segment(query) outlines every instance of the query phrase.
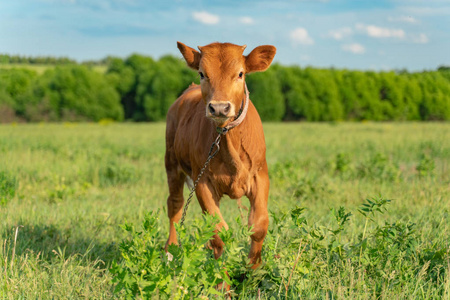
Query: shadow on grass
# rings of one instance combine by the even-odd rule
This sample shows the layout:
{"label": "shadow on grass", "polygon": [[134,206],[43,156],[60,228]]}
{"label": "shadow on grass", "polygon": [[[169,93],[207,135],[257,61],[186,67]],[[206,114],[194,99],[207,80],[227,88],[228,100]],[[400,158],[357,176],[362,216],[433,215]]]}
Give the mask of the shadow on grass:
{"label": "shadow on grass", "polygon": [[[73,235],[70,228],[61,229],[53,224],[26,224],[19,227],[15,250],[15,255],[18,256],[30,255],[30,251],[35,255],[39,255],[40,259],[50,262],[57,257],[57,252],[63,252],[65,257],[76,256],[87,262],[96,262],[103,261],[105,265],[100,267],[104,267],[109,268],[113,260],[120,260],[119,244],[112,242],[103,242],[104,238],[100,238],[97,234],[91,237],[83,237],[78,233]],[[12,228],[2,232],[2,239],[7,241],[8,246],[6,248],[10,255],[13,251],[16,228]]]}

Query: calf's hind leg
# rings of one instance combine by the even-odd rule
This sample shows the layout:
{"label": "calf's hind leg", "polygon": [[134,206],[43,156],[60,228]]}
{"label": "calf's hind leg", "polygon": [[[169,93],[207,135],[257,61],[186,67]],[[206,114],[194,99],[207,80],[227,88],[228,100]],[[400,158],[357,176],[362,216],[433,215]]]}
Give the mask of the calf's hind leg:
{"label": "calf's hind leg", "polygon": [[269,186],[269,180],[267,171],[259,174],[255,179],[250,195],[248,197],[250,201],[251,207],[248,222],[248,226],[253,228],[253,233],[251,236],[251,247],[249,255],[250,261],[253,269],[257,268],[261,262],[261,253],[264,240],[267,233],[269,223],[268,210],[267,206],[268,202]]}

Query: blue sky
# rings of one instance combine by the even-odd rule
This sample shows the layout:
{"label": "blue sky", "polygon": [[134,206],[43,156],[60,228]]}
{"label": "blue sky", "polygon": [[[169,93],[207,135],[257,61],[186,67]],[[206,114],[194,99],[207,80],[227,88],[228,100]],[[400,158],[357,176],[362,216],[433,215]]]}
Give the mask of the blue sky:
{"label": "blue sky", "polygon": [[0,2],[0,53],[17,54],[29,56],[45,55],[66,56],[79,60],[99,59],[111,55],[125,57],[134,52],[157,57],[167,54],[180,56],[176,47],[176,40],[194,47],[216,41],[246,44],[248,51],[259,45],[272,44],[278,49],[275,61],[287,65],[381,70],[406,68],[411,71],[436,68],[440,65],[450,65],[450,0],[282,0],[278,1],[234,0],[223,1],[205,0],[198,1],[184,0],[4,0]]}

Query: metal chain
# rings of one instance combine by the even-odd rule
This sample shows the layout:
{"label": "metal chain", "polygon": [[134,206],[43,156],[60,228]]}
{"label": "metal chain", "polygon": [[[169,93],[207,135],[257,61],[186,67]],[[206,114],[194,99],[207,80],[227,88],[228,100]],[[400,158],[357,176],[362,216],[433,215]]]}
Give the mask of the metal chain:
{"label": "metal chain", "polygon": [[[219,134],[211,146],[210,150],[208,154],[208,157],[197,178],[191,190],[185,205],[182,216],[180,220],[180,226],[181,228],[184,224],[185,219],[190,202],[191,202],[197,186],[201,178],[210,162],[219,151],[220,150],[220,146],[219,146],[221,139],[222,134]],[[178,242],[180,247],[182,247],[181,241],[180,238]]]}

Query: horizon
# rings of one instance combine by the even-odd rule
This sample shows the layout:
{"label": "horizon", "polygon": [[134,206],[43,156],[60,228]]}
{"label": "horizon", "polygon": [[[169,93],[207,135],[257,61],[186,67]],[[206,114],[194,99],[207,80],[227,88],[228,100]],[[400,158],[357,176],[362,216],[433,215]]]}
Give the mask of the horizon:
{"label": "horizon", "polygon": [[[98,59],[77,60],[73,58],[66,56],[44,56],[46,55],[38,56],[25,56],[6,53],[0,53],[0,55],[6,55],[11,57],[18,56],[24,59],[33,58],[44,58],[67,59],[73,61],[79,65],[88,65],[93,64],[99,66],[103,66],[108,64],[106,63],[103,64],[101,63],[109,58],[118,58],[124,60],[133,55],[138,55],[142,56],[149,57],[157,61],[166,56],[171,56],[177,58],[184,63],[185,61],[181,55],[168,54],[164,54],[157,58],[150,55],[136,52],[125,56],[113,56],[111,55]],[[370,69],[359,69],[343,67],[338,68],[334,66],[324,67],[313,66],[309,65],[289,64],[285,64],[275,61],[270,65],[279,65],[283,67],[298,67],[304,69],[304,68],[323,69],[331,69],[352,71],[371,72],[394,72],[399,73],[403,72],[412,73],[417,73],[426,72],[439,71],[440,68],[450,69],[450,65],[446,65],[442,64],[433,69],[412,70],[402,69],[382,69],[378,70]],[[70,63],[60,63],[62,64],[54,63],[31,63],[27,62],[23,63],[7,63],[5,64],[0,61],[0,65],[19,65],[24,64],[40,66],[39,65],[45,66],[47,65],[51,66],[66,65],[70,65]]]}
{"label": "horizon", "polygon": [[278,48],[274,63],[289,66],[375,71],[405,70],[412,72],[435,70],[442,66],[450,65],[448,53],[450,49],[450,22],[446,22],[450,16],[450,2],[445,0],[384,0],[376,1],[324,0],[285,0],[276,2],[251,0],[244,2],[233,0],[227,2],[182,0],[173,1],[113,0],[26,0],[19,2],[0,2],[0,16],[2,23],[0,30],[0,53],[30,57],[66,57],[80,62],[92,60],[96,61],[111,56],[125,58],[135,53],[158,59],[166,54],[182,58],[176,47],[176,41],[180,41],[194,48],[215,41],[247,44],[246,55],[258,45],[271,44]]}

